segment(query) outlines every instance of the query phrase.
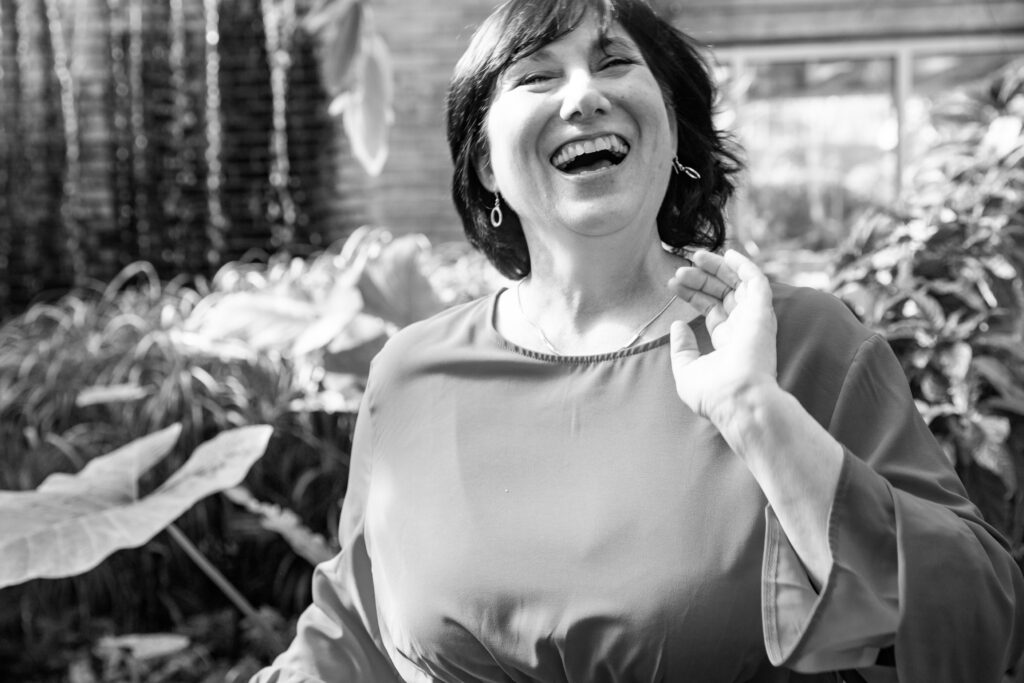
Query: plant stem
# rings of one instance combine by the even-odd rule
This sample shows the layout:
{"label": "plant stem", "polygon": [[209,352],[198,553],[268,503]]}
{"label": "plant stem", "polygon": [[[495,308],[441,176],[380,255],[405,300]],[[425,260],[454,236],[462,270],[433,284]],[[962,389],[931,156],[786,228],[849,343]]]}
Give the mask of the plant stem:
{"label": "plant stem", "polygon": [[172,538],[211,580],[246,617],[255,625],[261,629],[279,651],[284,649],[284,644],[265,617],[258,612],[253,606],[183,533],[174,523],[167,525],[166,530]]}

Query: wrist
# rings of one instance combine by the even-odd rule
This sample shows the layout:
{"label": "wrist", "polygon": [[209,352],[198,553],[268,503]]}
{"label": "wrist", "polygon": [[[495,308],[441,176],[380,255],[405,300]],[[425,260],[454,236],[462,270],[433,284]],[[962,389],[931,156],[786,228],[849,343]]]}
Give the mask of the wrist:
{"label": "wrist", "polygon": [[793,397],[779,386],[775,377],[767,373],[760,373],[748,377],[724,391],[720,400],[707,411],[707,415],[734,449],[752,441],[759,441],[758,435],[772,423],[771,412],[786,404]]}

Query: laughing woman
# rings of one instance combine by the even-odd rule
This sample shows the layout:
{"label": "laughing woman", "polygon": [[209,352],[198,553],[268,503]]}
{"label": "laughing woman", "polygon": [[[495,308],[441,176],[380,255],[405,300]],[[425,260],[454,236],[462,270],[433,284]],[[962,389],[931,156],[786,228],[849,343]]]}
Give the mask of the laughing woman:
{"label": "laughing woman", "polygon": [[510,0],[485,21],[454,72],[448,99],[448,135],[455,165],[454,194],[469,240],[517,285],[402,330],[375,359],[357,424],[340,533],[342,553],[314,573],[314,603],[301,617],[293,645],[254,680],[266,683],[328,681],[573,682],[880,681],[997,683],[1021,653],[1024,580],[1001,539],[982,521],[916,410],[899,364],[883,339],[860,326],[839,302],[823,294],[771,284],[748,259],[723,247],[724,206],[738,165],[712,121],[713,87],[695,48],[639,0]]}

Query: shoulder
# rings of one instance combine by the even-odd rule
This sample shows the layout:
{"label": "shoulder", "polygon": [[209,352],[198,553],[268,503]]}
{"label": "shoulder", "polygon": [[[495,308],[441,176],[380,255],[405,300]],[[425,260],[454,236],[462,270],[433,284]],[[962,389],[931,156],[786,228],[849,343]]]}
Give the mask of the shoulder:
{"label": "shoulder", "polygon": [[811,355],[815,357],[824,356],[840,363],[848,365],[864,344],[879,335],[861,322],[847,305],[831,294],[811,288],[772,283],[773,303],[778,324],[778,345],[780,352],[800,356]]}
{"label": "shoulder", "polygon": [[477,342],[489,327],[491,310],[496,293],[446,309],[427,319],[410,324],[392,335],[375,357],[371,366],[371,374],[378,379],[406,371],[429,362],[433,359],[466,350]]}
{"label": "shoulder", "polygon": [[858,357],[866,349],[873,350],[887,348],[885,340],[872,330],[861,323],[849,308],[835,296],[818,290],[773,283],[773,300],[777,321],[778,372],[780,383],[798,398],[807,409],[821,419],[827,419],[832,405],[841,391]]}
{"label": "shoulder", "polygon": [[780,336],[826,340],[843,341],[857,345],[874,335],[874,332],[862,324],[850,309],[840,300],[831,294],[807,287],[799,287],[778,283],[772,283],[773,302],[779,326]]}

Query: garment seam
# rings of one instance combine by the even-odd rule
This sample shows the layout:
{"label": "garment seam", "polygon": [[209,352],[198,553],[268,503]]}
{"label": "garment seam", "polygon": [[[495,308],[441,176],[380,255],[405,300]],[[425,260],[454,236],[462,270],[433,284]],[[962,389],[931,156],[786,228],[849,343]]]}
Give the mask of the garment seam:
{"label": "garment seam", "polygon": [[766,643],[770,660],[776,660],[781,659],[781,645],[778,633],[778,619],[776,607],[777,599],[777,578],[778,570],[777,566],[779,547],[776,530],[769,520],[766,520],[767,545],[765,556],[765,580],[767,584],[766,588],[770,588],[773,592],[769,600],[762,596],[764,603],[767,618],[766,631]]}
{"label": "garment seam", "polygon": [[[668,344],[670,340],[670,334],[666,334],[643,343],[614,351],[595,354],[571,355],[560,355],[532,350],[521,346],[505,338],[497,329],[494,323],[498,300],[502,292],[507,291],[507,287],[503,287],[493,294],[486,323],[488,330],[496,337],[498,345],[505,350],[536,360],[561,365],[591,365],[636,356]],[[704,318],[699,316],[689,323],[696,321]]]}
{"label": "garment seam", "polygon": [[828,430],[830,433],[835,417],[836,409],[852,375],[854,374],[854,369],[861,361],[862,356],[867,353],[867,348],[880,341],[885,342],[885,338],[879,333],[875,332],[863,340],[860,344],[847,365],[841,382],[830,409],[827,422],[828,426]]}

